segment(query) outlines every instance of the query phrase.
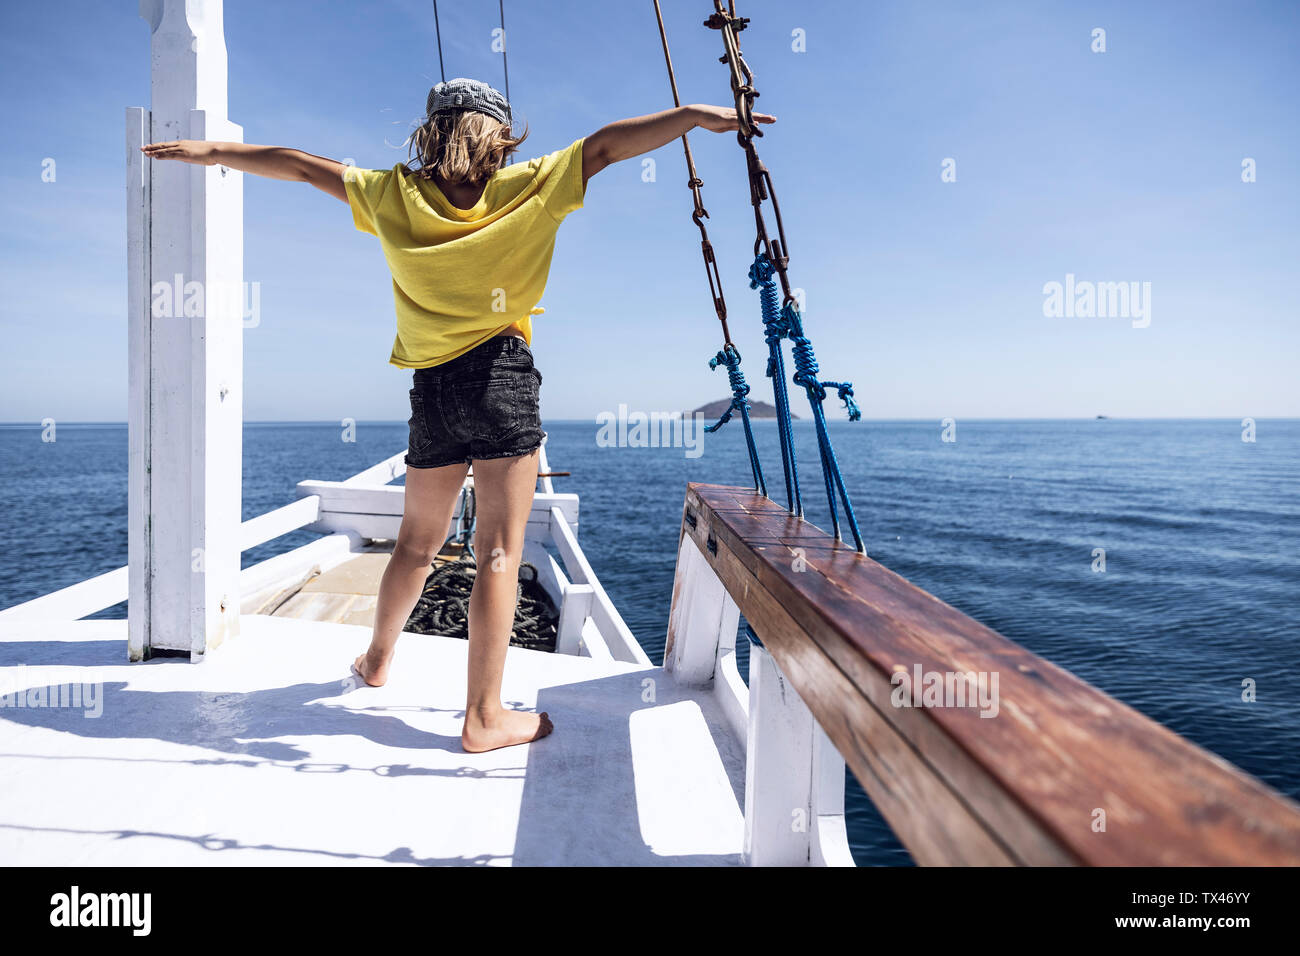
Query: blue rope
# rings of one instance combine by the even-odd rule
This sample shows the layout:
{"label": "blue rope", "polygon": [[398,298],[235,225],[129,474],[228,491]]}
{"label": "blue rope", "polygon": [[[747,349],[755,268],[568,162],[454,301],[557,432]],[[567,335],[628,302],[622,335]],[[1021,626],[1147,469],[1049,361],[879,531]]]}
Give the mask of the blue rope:
{"label": "blue rope", "polygon": [[[854,400],[852,383],[823,381],[818,378],[819,368],[810,340],[804,335],[801,314],[793,301],[777,311],[778,294],[773,277],[775,270],[765,253],[760,252],[750,272],[751,287],[759,287],[763,319],[770,352],[768,372],[773,378],[778,420],[781,430],[783,464],[787,470],[787,494],[791,495],[792,484],[790,477],[795,467],[792,426],[784,378],[784,366],[780,343],[782,336],[791,339],[795,372],[792,381],[805,389],[812,410],[818,441],[823,474],[834,534],[837,540],[842,540],[836,497],[842,504],[845,518],[859,552],[866,552],[827,428],[823,404],[828,389],[834,388],[843,402],[851,421],[861,420],[861,410]],[[790,510],[802,517],[802,505],[798,498],[797,474],[795,475]]]}
{"label": "blue rope", "polygon": [[827,430],[823,405],[827,388],[835,388],[845,405],[850,421],[860,420],[860,409],[854,400],[851,383],[820,381],[817,377],[819,369],[810,340],[804,335],[800,313],[794,303],[788,303],[783,311],[793,346],[792,351],[796,369],[793,381],[805,388],[812,410],[817,431],[822,467],[834,533],[837,539],[842,540],[836,504],[836,492],[842,502],[846,519],[852,533],[857,550],[865,551],[851,502],[848,497],[836,456]]}
{"label": "blue rope", "polygon": [[765,329],[765,340],[770,348],[766,375],[772,378],[788,507],[792,514],[803,517],[803,508],[799,488],[792,428],[781,341],[788,331],[783,314],[779,307],[779,295],[774,277],[775,269],[765,254],[759,254],[749,272],[751,288],[759,289],[762,317]]}
{"label": "blue rope", "polygon": [[[449,544],[456,543],[460,544],[468,555],[470,560],[475,560],[473,543],[477,514],[474,495],[474,490],[472,486],[466,488],[461,496],[461,503],[460,508],[453,518],[456,522],[456,529],[449,534],[443,543],[444,547]],[[464,524],[467,515],[469,519],[468,525]]]}
{"label": "blue rope", "polygon": [[750,389],[745,380],[743,372],[740,367],[741,356],[732,344],[728,344],[709,361],[710,369],[716,369],[720,363],[726,367],[733,396],[730,404],[716,423],[705,428],[706,433],[713,433],[730,420],[734,411],[739,411],[743,422],[754,481],[756,489],[761,495],[767,496],[766,487],[762,472],[749,415],[750,404],[747,399]]}

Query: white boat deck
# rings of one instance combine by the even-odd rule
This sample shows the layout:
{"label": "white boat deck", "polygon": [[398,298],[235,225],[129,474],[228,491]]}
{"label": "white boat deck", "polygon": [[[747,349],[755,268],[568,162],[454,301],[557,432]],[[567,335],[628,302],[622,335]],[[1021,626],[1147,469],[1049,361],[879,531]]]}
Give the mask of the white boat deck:
{"label": "white boat deck", "polygon": [[0,692],[37,700],[30,689],[88,683],[98,685],[102,717],[88,716],[84,707],[6,706],[0,710],[0,774],[5,782],[0,821],[0,862],[9,865],[374,865],[741,865],[746,754],[727,729],[712,692],[679,687],[661,668],[511,648],[503,691],[512,706],[548,711],[557,728],[551,738],[486,754],[467,754],[460,747],[467,643],[456,639],[407,634],[400,643],[391,682],[383,688],[357,687],[347,665],[368,644],[368,627],[244,614],[240,634],[199,664],[167,659],[127,664],[126,621],[14,622],[0,627]]}

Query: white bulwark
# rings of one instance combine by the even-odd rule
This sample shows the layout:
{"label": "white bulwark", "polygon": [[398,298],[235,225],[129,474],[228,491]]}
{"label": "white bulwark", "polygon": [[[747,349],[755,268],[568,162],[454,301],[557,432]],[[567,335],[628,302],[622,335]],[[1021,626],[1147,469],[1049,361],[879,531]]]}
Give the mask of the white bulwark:
{"label": "white bulwark", "polygon": [[138,148],[148,142],[184,139],[242,141],[242,130],[227,120],[227,62],[221,0],[142,0],[139,13],[151,26],[151,108],[127,110],[128,316],[129,352],[129,657],[135,661],[161,653],[188,653],[194,661],[238,632],[242,453],[242,341],[243,313],[242,174],[231,169],[147,160]]}

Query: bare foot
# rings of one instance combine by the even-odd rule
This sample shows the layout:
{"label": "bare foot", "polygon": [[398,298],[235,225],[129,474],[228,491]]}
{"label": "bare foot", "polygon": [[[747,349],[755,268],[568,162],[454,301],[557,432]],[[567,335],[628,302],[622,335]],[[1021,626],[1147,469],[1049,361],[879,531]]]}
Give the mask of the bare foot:
{"label": "bare foot", "polygon": [[373,659],[369,650],[361,655],[353,662],[352,668],[369,686],[378,687],[386,684],[391,657],[383,660]]}
{"label": "bare foot", "polygon": [[553,725],[545,711],[540,714],[506,709],[501,709],[488,719],[473,711],[468,712],[462,734],[463,747],[466,752],[478,753],[539,740],[552,732]]}

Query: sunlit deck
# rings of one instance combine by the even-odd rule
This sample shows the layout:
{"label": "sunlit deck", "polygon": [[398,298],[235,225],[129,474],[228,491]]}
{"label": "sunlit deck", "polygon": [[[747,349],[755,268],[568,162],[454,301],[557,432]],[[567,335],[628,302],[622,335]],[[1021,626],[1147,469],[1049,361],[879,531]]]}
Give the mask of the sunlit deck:
{"label": "sunlit deck", "polygon": [[382,688],[356,687],[347,666],[369,639],[366,627],[245,614],[240,633],[200,666],[167,659],[127,664],[125,621],[13,622],[0,629],[0,692],[88,683],[99,686],[101,718],[72,707],[7,707],[0,711],[0,773],[6,785],[0,820],[0,861],[13,865],[606,864],[740,864],[744,829],[745,756],[709,689],[683,689],[660,667],[511,648],[503,694],[516,707],[549,711],[556,734],[535,744],[484,754],[465,754],[460,745],[467,644],[462,640],[415,635],[402,638],[391,683]]}

